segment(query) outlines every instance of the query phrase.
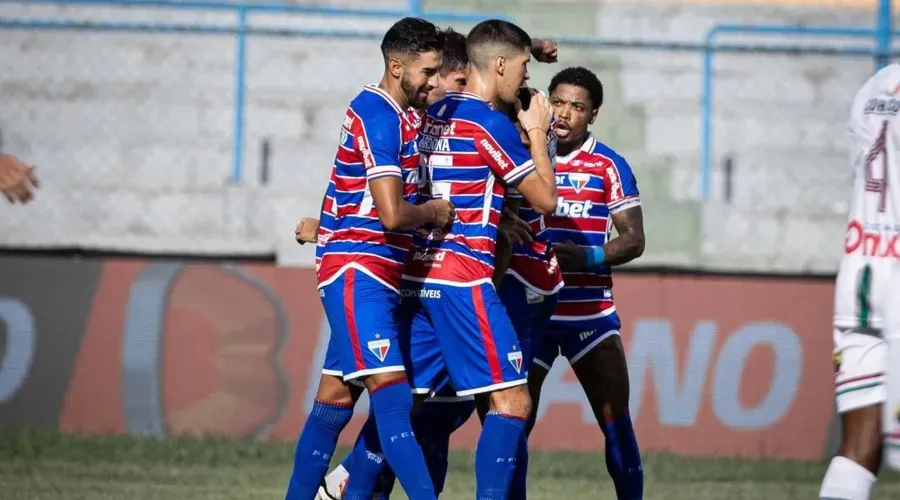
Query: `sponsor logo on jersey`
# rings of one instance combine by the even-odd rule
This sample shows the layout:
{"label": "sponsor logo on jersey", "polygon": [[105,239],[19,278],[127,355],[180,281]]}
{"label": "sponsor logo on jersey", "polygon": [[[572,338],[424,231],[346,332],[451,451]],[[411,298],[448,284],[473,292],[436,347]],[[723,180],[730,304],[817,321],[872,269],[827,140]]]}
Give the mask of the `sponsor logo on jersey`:
{"label": "sponsor logo on jersey", "polygon": [[391,343],[389,339],[380,339],[376,340],[370,341],[367,344],[369,351],[373,353],[379,360],[379,361],[384,362],[387,353],[388,353]]}
{"label": "sponsor logo on jersey", "polygon": [[482,138],[479,143],[497,164],[501,170],[506,170],[510,168],[510,166],[504,159],[502,154],[494,148],[492,144],[486,138]]}
{"label": "sponsor logo on jersey", "polygon": [[560,217],[581,218],[590,218],[590,209],[595,205],[589,200],[583,201],[575,201],[569,202],[565,201],[563,197],[558,197],[558,201],[554,216]]}
{"label": "sponsor logo on jersey", "polygon": [[444,124],[446,123],[438,123],[431,120],[426,120],[422,125],[420,133],[423,134],[435,136],[450,135],[455,135],[455,127],[456,123]]}
{"label": "sponsor logo on jersey", "polygon": [[508,353],[507,357],[509,361],[518,373],[521,373],[521,370],[523,362],[523,356],[521,351],[515,351]]}
{"label": "sponsor logo on jersey", "polygon": [[569,184],[572,186],[576,193],[580,193],[580,192],[588,183],[590,179],[590,174],[584,173],[569,173],[568,178]]}
{"label": "sponsor logo on jersey", "polygon": [[441,262],[445,259],[446,251],[441,251],[431,252],[421,251],[417,250],[413,255],[413,261],[432,262]]}
{"label": "sponsor logo on jersey", "polygon": [[900,245],[898,227],[884,224],[865,224],[858,220],[851,220],[848,225],[845,241],[845,255],[860,253],[868,257],[900,259]]}
{"label": "sponsor logo on jersey", "polygon": [[367,170],[371,169],[375,167],[375,163],[374,158],[371,153],[368,143],[364,135],[360,133],[360,135],[356,137],[358,148],[360,152],[364,162],[365,169]]}
{"label": "sponsor logo on jersey", "polygon": [[622,191],[621,183],[619,178],[617,169],[612,166],[606,167],[606,174],[610,184],[609,188],[609,198],[610,202],[614,202],[620,200],[624,195]]}

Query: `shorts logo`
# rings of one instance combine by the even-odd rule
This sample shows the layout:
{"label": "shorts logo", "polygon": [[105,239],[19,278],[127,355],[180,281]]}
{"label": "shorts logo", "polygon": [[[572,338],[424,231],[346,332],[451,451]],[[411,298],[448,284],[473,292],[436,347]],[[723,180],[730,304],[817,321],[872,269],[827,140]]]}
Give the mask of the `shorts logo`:
{"label": "shorts logo", "polygon": [[839,373],[841,369],[842,359],[842,353],[840,352],[835,352],[833,356],[834,367],[835,373]]}
{"label": "shorts logo", "polygon": [[380,360],[378,361],[384,362],[387,353],[388,353],[390,346],[390,339],[382,339],[380,340],[375,340],[367,342],[368,349]]}
{"label": "shorts logo", "polygon": [[523,360],[523,356],[521,351],[515,351],[508,353],[508,359],[514,368],[516,369],[517,373],[521,373],[521,371]]}
{"label": "shorts logo", "polygon": [[545,299],[542,295],[528,288],[525,288],[525,295],[527,304],[536,304],[541,302]]}

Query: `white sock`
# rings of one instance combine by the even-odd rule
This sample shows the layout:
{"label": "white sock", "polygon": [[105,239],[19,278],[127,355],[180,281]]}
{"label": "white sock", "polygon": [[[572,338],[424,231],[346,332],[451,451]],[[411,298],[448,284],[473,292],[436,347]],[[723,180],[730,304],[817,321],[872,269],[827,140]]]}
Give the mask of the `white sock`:
{"label": "white sock", "polygon": [[869,500],[872,489],[876,481],[876,477],[868,470],[862,466],[843,456],[836,456],[831,461],[823,481],[819,496],[821,500]]}
{"label": "white sock", "polygon": [[338,465],[336,468],[326,475],[325,480],[326,488],[329,494],[336,498],[340,498],[340,484],[349,477],[349,473],[342,465]]}

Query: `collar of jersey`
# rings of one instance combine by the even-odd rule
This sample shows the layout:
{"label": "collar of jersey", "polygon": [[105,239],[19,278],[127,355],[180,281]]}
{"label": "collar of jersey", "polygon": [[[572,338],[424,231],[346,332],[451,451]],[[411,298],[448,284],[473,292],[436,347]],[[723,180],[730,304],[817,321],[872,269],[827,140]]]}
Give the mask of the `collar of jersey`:
{"label": "collar of jersey", "polygon": [[364,87],[365,90],[372,92],[380,96],[392,106],[398,115],[405,113],[401,107],[392,96],[384,90],[380,88],[375,84],[369,84]]}
{"label": "collar of jersey", "polygon": [[465,98],[478,100],[487,103],[487,101],[480,96],[476,94],[464,91],[456,92],[452,91],[445,94],[448,96],[457,96]]}
{"label": "collar of jersey", "polygon": [[575,156],[581,152],[585,152],[590,153],[594,147],[596,141],[592,134],[593,133],[588,132],[587,136],[581,148],[577,150],[573,151],[564,157],[560,157],[556,160],[559,162],[565,163],[572,160]]}

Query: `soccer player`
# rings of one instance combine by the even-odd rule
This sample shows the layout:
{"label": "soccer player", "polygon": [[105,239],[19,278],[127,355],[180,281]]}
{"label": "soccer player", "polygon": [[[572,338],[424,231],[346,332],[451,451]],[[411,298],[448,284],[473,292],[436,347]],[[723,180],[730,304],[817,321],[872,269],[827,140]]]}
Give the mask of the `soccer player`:
{"label": "soccer player", "polygon": [[849,120],[851,166],[854,174],[852,197],[845,247],[836,282],[833,328],[836,402],[841,418],[842,436],[838,454],[831,461],[821,487],[820,498],[824,500],[867,500],[875,483],[884,452],[889,464],[900,468],[900,428],[898,424],[900,405],[900,385],[894,385],[900,372],[900,331],[896,316],[900,307],[900,289],[896,284],[900,278],[898,234],[900,230],[900,187],[897,157],[900,153],[900,122],[897,118],[900,111],[900,65],[892,64],[879,71],[866,82],[855,96]]}
{"label": "soccer player", "polygon": [[10,155],[0,154],[0,190],[11,204],[18,202],[25,204],[32,200],[34,188],[38,187],[39,183],[35,173],[35,167],[24,163],[15,157]]}
{"label": "soccer player", "polygon": [[[619,334],[621,323],[613,303],[611,267],[629,262],[642,254],[644,247],[642,213],[636,180],[628,161],[594,138],[587,129],[596,119],[603,100],[603,87],[595,74],[584,68],[571,66],[553,77],[548,90],[554,111],[558,141],[556,176],[559,202],[554,213],[543,217],[544,233],[553,244],[565,284],[561,290],[545,335],[534,335],[534,358],[529,378],[536,409],[542,384],[556,357],[561,355],[567,358],[588,398],[597,421],[605,437],[607,469],[614,483],[618,499],[642,499],[643,475],[640,454],[628,410],[629,384],[625,353]],[[535,260],[512,260],[510,272],[513,276],[536,275],[545,266]],[[541,287],[531,286],[531,294],[524,297],[546,296],[552,281]],[[610,238],[614,226],[619,236]]]}
{"label": "soccer player", "polygon": [[334,227],[324,249],[318,269],[319,289],[332,332],[329,349],[340,359],[341,376],[322,375],[315,403],[296,446],[294,471],[288,488],[287,499],[314,499],[340,433],[352,415],[352,396],[346,382],[361,379],[369,392],[384,456],[398,473],[398,477],[409,498],[436,499],[420,447],[413,436],[409,417],[412,401],[398,339],[397,309],[400,301],[399,288],[403,264],[412,238],[410,231],[426,224],[446,225],[455,216],[452,203],[441,199],[414,206],[419,159],[414,142],[418,135],[407,109],[424,105],[430,91],[436,86],[441,62],[441,38],[435,25],[421,19],[403,18],[389,29],[380,45],[386,68],[379,86],[367,86],[350,104],[342,128],[333,173]]}
{"label": "soccer player", "polygon": [[[450,93],[442,100],[430,106],[421,126],[418,145],[425,167],[424,189],[420,193],[433,199],[449,199],[457,209],[457,218],[450,227],[420,232],[408,257],[403,286],[403,297],[419,307],[413,319],[411,384],[416,391],[438,390],[447,375],[458,396],[474,395],[488,399],[489,409],[476,450],[476,494],[479,499],[506,499],[518,445],[524,445],[525,423],[532,409],[522,365],[524,360],[517,336],[492,284],[497,228],[507,188],[515,186],[539,213],[550,213],[556,208],[556,188],[546,143],[552,112],[545,96],[535,94],[527,111],[522,109],[516,95],[527,79],[532,41],[524,30],[506,21],[490,20],[477,24],[467,36],[469,67],[466,93]],[[513,123],[496,108],[505,105],[519,106],[518,118],[530,138],[530,152],[525,148]],[[429,328],[416,328],[425,321]]]}

